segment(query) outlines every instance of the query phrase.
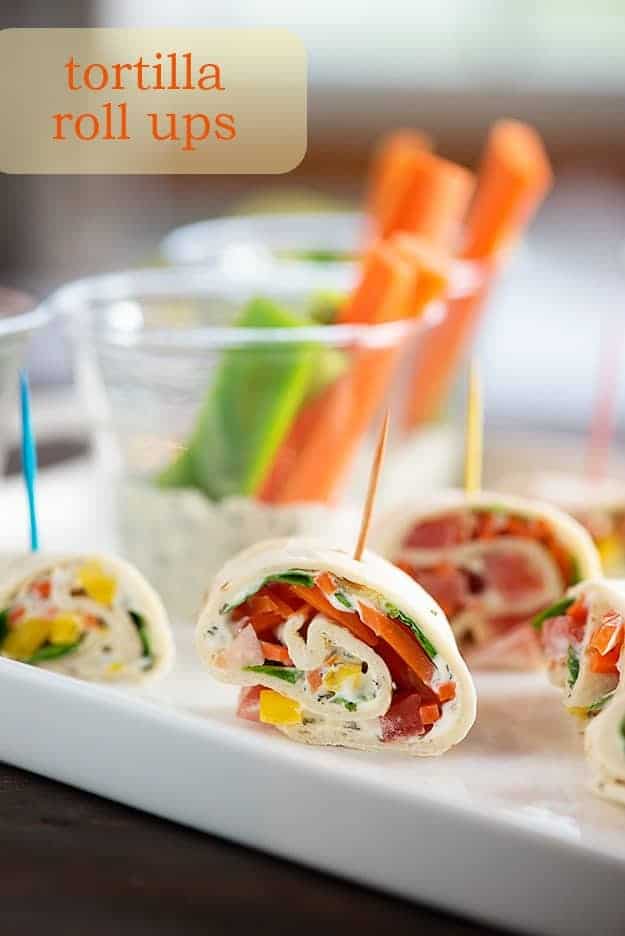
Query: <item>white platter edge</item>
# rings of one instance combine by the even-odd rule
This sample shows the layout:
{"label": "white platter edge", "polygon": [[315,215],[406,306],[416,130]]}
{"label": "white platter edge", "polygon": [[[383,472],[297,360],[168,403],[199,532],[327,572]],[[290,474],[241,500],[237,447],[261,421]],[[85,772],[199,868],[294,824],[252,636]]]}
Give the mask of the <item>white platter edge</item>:
{"label": "white platter edge", "polygon": [[[176,822],[401,896],[513,930],[545,936],[585,936],[594,931],[606,936],[624,933],[625,866],[621,862],[505,822],[430,799],[411,796],[351,777],[347,760],[345,772],[328,772],[290,755],[278,757],[263,735],[243,734],[208,719],[183,715],[133,697],[0,659],[1,758],[8,763]],[[285,744],[285,753],[298,746]]]}

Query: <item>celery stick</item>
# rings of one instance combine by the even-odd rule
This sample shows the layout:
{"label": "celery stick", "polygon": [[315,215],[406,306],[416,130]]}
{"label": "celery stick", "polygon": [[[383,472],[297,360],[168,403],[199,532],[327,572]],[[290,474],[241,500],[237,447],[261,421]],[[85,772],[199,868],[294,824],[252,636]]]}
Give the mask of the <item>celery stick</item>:
{"label": "celery stick", "polygon": [[[196,487],[215,500],[231,495],[253,495],[257,493],[270,470],[277,451],[309,391],[322,352],[317,345],[309,343],[243,347],[225,351],[212,384],[201,407],[195,428],[185,452],[158,476],[157,482],[164,487]],[[237,324],[243,328],[295,328],[306,323],[294,314],[268,300],[259,298],[251,301],[243,311]]]}

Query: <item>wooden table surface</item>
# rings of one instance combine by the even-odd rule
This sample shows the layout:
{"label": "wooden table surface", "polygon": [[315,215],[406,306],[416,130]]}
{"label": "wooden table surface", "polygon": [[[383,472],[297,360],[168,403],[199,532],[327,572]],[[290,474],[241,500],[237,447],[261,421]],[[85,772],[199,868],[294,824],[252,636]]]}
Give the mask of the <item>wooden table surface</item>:
{"label": "wooden table surface", "polygon": [[495,930],[472,924],[397,899],[393,899],[116,804],[14,768],[0,764],[0,933],[4,936],[111,936],[173,936],[177,934],[276,936],[304,936],[345,932],[345,926],[360,936],[379,936],[386,931],[393,936],[495,936]]}

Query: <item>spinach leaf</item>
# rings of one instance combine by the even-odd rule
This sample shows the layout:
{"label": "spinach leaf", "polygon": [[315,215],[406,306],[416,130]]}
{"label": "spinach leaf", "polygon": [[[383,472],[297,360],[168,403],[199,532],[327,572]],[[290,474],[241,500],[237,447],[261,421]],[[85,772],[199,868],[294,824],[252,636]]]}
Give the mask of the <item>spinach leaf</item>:
{"label": "spinach leaf", "polygon": [[570,560],[571,568],[571,578],[570,585],[572,586],[578,584],[582,579],[579,562],[576,556],[571,556]]}
{"label": "spinach leaf", "polygon": [[620,732],[621,736],[625,741],[625,717],[621,722],[620,727]]}
{"label": "spinach leaf", "polygon": [[[141,643],[143,652],[143,656],[153,661],[153,656],[148,634],[147,627],[144,617],[140,614],[130,609],[128,612],[137,630]],[[147,668],[151,668],[152,662],[151,665]]]}
{"label": "spinach leaf", "polygon": [[573,647],[569,645],[567,658],[568,678],[568,684],[571,689],[575,684],[579,675],[580,664],[579,659]]}
{"label": "spinach leaf", "polygon": [[587,715],[594,715],[599,713],[603,709],[605,705],[610,699],[613,696],[614,692],[609,692],[599,698],[594,702],[588,706],[587,711]]}
{"label": "spinach leaf", "polygon": [[281,583],[295,585],[308,588],[313,588],[315,583],[313,574],[304,571],[292,569],[281,573],[277,573],[267,576],[262,582],[258,589],[246,594],[234,603],[226,603],[220,607],[219,614],[227,614],[244,603],[266,585],[274,583]]}
{"label": "spinach leaf", "polygon": [[245,671],[257,673],[276,678],[281,679],[291,684],[298,682],[303,677],[303,671],[292,667],[284,667],[262,664],[243,667]]}
{"label": "spinach leaf", "polygon": [[26,662],[33,664],[55,660],[74,652],[80,645],[82,638],[70,644],[48,644],[43,646],[32,655]]}
{"label": "spinach leaf", "polygon": [[315,583],[314,576],[310,573],[298,570],[289,570],[283,573],[279,573],[266,577],[263,584],[278,583],[283,583],[297,585],[304,587],[313,588]]}
{"label": "spinach leaf", "polygon": [[0,612],[0,646],[4,641],[8,634],[8,627],[9,609],[7,608]]}
{"label": "spinach leaf", "polygon": [[532,620],[531,625],[535,630],[540,631],[545,620],[564,614],[574,602],[574,598],[565,597],[554,604],[536,615]]}
{"label": "spinach leaf", "polygon": [[416,622],[398,608],[390,603],[386,603],[384,609],[387,615],[393,619],[397,620],[409,628],[417,639],[428,656],[432,661],[437,655],[437,650]]}
{"label": "spinach leaf", "polygon": [[357,704],[344,698],[340,696],[337,696],[332,699],[332,702],[343,705],[349,712],[353,712],[357,710]]}

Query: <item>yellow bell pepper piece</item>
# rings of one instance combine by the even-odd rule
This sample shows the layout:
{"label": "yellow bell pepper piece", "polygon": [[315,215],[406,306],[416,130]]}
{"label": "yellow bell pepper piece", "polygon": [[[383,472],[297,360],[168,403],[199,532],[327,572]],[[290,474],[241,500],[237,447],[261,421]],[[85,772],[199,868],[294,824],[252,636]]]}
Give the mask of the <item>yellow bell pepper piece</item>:
{"label": "yellow bell pepper piece", "polygon": [[94,560],[86,563],[79,569],[77,576],[77,581],[80,587],[84,589],[88,596],[100,604],[105,605],[110,605],[115,597],[117,585],[116,580],[111,576],[105,573],[100,563]]}
{"label": "yellow bell pepper piece", "polygon": [[51,622],[49,637],[50,642],[55,645],[64,644],[71,644],[76,642],[80,636],[81,631],[80,620],[76,614],[68,613],[63,613],[57,615]]}
{"label": "yellow bell pepper piece", "polygon": [[569,714],[573,716],[579,720],[584,722],[588,720],[588,712],[586,708],[577,706],[567,707]]}
{"label": "yellow bell pepper piece", "polygon": [[259,709],[260,721],[267,724],[276,725],[293,725],[302,723],[302,712],[299,703],[272,690],[265,689],[260,692]]}
{"label": "yellow bell pepper piece", "polygon": [[19,660],[27,660],[47,641],[52,623],[48,620],[37,618],[28,618],[21,623],[18,628],[10,632],[3,644],[2,649],[3,655]]}
{"label": "yellow bell pepper piece", "polygon": [[328,671],[323,678],[323,683],[324,687],[331,691],[339,691],[345,682],[352,680],[353,688],[358,688],[361,682],[362,673],[360,664],[343,664]]}
{"label": "yellow bell pepper piece", "polygon": [[623,566],[625,563],[625,549],[621,537],[615,534],[612,534],[597,542],[597,548],[600,556],[604,571],[608,572]]}

